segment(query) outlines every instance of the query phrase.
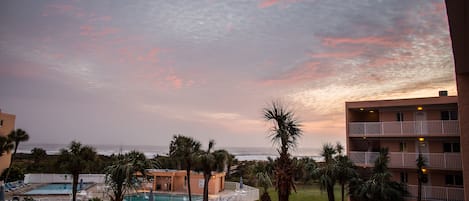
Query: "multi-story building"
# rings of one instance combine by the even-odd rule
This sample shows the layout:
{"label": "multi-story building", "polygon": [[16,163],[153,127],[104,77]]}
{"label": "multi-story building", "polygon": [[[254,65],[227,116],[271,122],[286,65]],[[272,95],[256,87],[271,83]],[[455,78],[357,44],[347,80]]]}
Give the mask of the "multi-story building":
{"label": "multi-story building", "polygon": [[411,194],[408,200],[414,200],[417,195],[418,176],[416,161],[420,153],[425,159],[427,163],[423,170],[427,175],[428,181],[423,185],[422,196],[423,200],[464,200],[463,175],[461,157],[460,132],[458,118],[458,96],[447,96],[447,92],[441,91],[439,97],[389,100],[346,102],[346,121],[347,151],[350,158],[357,166],[365,169],[372,168],[381,148],[388,148],[390,160],[389,167],[392,173],[393,180],[406,183]]}
{"label": "multi-story building", "polygon": [[[3,113],[0,109],[0,136],[7,136],[15,127],[15,122],[16,116],[11,114]],[[10,163],[11,153],[3,153],[3,156],[0,157],[0,173],[4,171],[4,169],[8,168],[8,167]]]}

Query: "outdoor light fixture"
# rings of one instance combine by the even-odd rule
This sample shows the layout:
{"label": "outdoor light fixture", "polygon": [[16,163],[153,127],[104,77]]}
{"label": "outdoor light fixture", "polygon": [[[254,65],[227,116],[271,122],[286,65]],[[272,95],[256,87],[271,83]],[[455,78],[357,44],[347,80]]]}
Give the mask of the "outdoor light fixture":
{"label": "outdoor light fixture", "polygon": [[418,139],[419,142],[424,142],[425,138],[421,137],[419,138]]}
{"label": "outdoor light fixture", "polygon": [[374,111],[372,110],[368,111],[371,113],[374,113]]}
{"label": "outdoor light fixture", "polygon": [[360,111],[364,111],[364,108],[360,108]]}
{"label": "outdoor light fixture", "polygon": [[422,106],[418,106],[417,109],[418,111],[422,111],[423,109],[423,107]]}
{"label": "outdoor light fixture", "polygon": [[427,173],[427,169],[426,168],[422,168],[421,170],[423,174],[426,174]]}

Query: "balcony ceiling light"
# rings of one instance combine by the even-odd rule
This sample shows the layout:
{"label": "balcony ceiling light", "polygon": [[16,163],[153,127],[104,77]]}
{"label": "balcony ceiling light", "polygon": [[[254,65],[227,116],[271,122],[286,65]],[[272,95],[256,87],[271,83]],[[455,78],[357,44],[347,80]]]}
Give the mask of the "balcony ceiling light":
{"label": "balcony ceiling light", "polygon": [[423,107],[422,106],[418,106],[417,109],[418,111],[422,111],[423,109]]}
{"label": "balcony ceiling light", "polygon": [[371,110],[368,112],[373,113],[374,113],[374,110]]}
{"label": "balcony ceiling light", "polygon": [[427,169],[426,168],[422,168],[421,170],[423,174],[426,174],[427,173]]}
{"label": "balcony ceiling light", "polygon": [[419,142],[424,142],[425,140],[425,138],[421,137],[419,138],[418,139]]}
{"label": "balcony ceiling light", "polygon": [[360,108],[360,111],[364,111],[364,108]]}

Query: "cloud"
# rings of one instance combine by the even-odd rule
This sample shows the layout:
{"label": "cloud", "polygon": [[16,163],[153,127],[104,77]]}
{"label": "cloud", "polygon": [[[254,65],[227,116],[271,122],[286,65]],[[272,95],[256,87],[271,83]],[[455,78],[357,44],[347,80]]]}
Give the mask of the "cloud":
{"label": "cloud", "polygon": [[350,58],[354,57],[359,56],[362,54],[363,54],[364,50],[354,50],[356,51],[338,52],[329,52],[315,53],[311,54],[311,57],[314,58],[322,58],[339,59]]}
{"label": "cloud", "polygon": [[102,37],[112,35],[118,33],[119,29],[112,27],[101,27],[97,28],[93,26],[89,25],[84,25],[80,26],[80,35],[84,36],[95,37]]}
{"label": "cloud", "polygon": [[301,0],[262,0],[258,5],[258,7],[262,9],[266,8],[282,3],[292,3],[300,1]]}
{"label": "cloud", "polygon": [[264,0],[257,6],[260,8],[266,8],[274,5],[280,2],[280,0]]}
{"label": "cloud", "polygon": [[330,47],[334,47],[342,45],[376,45],[390,47],[395,47],[401,45],[397,43],[396,42],[396,41],[391,38],[385,37],[370,36],[368,37],[359,37],[355,38],[345,37],[327,37],[323,38],[323,45],[326,46]]}
{"label": "cloud", "polygon": [[264,85],[290,84],[297,84],[303,82],[312,80],[329,76],[333,74],[333,69],[328,68],[324,66],[319,62],[312,61],[308,61],[290,69],[287,71],[268,79],[262,81],[263,86]]}

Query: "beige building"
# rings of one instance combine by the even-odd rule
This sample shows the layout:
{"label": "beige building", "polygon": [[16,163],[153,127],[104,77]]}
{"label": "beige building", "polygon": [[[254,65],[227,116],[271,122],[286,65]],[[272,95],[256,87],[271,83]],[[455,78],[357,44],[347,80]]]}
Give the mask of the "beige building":
{"label": "beige building", "polygon": [[[151,181],[150,185],[145,185],[145,190],[149,191],[150,186],[155,192],[168,192],[183,193],[187,193],[187,187],[186,170],[178,170],[156,169],[152,169],[146,171],[147,178]],[[224,185],[225,183],[225,173],[224,172],[220,173],[214,173],[210,179],[208,186],[209,186],[208,190],[210,195],[217,194],[225,189]],[[202,173],[191,172],[190,178],[191,184],[191,193],[195,195],[202,195],[204,186],[204,177]]]}
{"label": "beige building", "polygon": [[411,194],[410,201],[417,197],[417,171],[416,160],[420,152],[427,161],[425,169],[427,170],[428,182],[424,184],[422,194],[423,200],[464,200],[463,175],[460,138],[461,134],[459,127],[458,114],[458,96],[447,96],[444,90],[438,97],[391,100],[386,100],[351,102],[346,103],[347,152],[352,161],[358,166],[365,169],[373,166],[381,148],[389,148],[390,162],[389,166],[394,180],[406,183]]}
{"label": "beige building", "polygon": [[[7,136],[10,132],[14,130],[15,126],[15,122],[16,116],[14,115],[5,113],[0,110],[0,136]],[[6,169],[7,169],[10,163],[11,155],[11,153],[4,153],[3,156],[0,157],[0,174]]]}

